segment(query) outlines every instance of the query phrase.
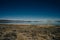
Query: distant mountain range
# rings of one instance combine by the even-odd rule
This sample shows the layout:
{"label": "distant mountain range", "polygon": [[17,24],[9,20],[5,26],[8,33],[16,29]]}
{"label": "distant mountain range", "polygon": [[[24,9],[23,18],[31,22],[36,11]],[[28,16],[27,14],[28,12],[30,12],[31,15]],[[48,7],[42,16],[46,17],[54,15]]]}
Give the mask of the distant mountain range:
{"label": "distant mountain range", "polygon": [[26,23],[24,22],[33,23],[31,22],[38,23],[40,22],[47,23],[51,22],[49,23],[54,22],[60,23],[60,20],[53,20],[55,21],[50,20],[44,21],[45,20],[35,21],[30,20],[32,21],[27,20],[29,21],[21,20],[0,20],[0,23]]}
{"label": "distant mountain range", "polygon": [[13,22],[17,23],[22,22],[41,22],[39,21],[31,21],[19,20],[0,20],[0,23],[9,23]]}

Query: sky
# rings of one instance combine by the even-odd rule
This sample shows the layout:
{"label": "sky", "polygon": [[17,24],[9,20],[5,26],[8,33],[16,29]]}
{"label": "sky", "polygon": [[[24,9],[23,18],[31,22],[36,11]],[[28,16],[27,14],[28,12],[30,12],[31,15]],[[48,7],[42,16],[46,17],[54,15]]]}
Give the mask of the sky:
{"label": "sky", "polygon": [[46,19],[60,19],[60,0],[0,0],[0,19],[18,19],[31,20],[29,19],[33,20]]}

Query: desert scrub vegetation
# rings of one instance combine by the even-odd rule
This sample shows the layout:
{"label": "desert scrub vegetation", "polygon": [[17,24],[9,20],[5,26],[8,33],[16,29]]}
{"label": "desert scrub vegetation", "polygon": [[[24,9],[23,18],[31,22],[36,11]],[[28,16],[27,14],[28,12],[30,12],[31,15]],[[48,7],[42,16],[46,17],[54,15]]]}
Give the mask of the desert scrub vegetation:
{"label": "desert scrub vegetation", "polygon": [[6,25],[7,24],[1,25],[0,23],[0,40],[59,40],[60,38],[60,28],[56,26],[52,26],[42,25],[8,25],[10,24]]}

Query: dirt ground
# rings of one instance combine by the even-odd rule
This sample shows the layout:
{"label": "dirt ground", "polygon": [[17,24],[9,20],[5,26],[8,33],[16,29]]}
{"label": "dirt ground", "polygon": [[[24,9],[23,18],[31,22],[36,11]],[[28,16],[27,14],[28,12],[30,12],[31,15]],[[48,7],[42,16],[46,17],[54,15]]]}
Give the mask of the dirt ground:
{"label": "dirt ground", "polygon": [[14,24],[0,24],[0,40],[60,40],[60,26],[50,25],[26,25],[18,24],[20,25]]}

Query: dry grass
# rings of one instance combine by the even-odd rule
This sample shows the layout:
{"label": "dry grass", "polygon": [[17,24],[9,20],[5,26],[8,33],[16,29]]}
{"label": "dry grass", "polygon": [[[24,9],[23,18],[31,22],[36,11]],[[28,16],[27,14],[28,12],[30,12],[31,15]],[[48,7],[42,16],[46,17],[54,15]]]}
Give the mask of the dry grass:
{"label": "dry grass", "polygon": [[[24,24],[17,24],[19,25],[15,24],[0,24],[0,40],[9,40],[10,39],[11,40],[59,40],[60,36],[60,27],[52,25],[32,25],[28,24],[30,25]],[[9,39],[7,38],[9,37]],[[2,33],[2,34],[1,35],[1,33]]]}

